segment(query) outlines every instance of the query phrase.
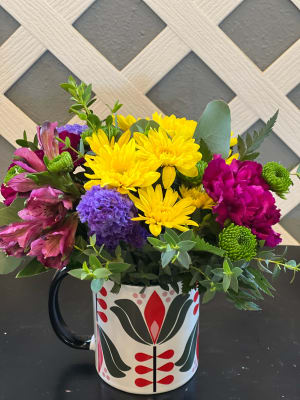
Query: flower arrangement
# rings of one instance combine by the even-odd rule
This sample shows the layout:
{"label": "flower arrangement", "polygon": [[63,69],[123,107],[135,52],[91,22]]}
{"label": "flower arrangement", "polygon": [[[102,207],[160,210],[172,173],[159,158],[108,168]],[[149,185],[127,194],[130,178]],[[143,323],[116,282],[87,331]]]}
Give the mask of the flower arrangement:
{"label": "flower arrangement", "polygon": [[61,87],[69,93],[73,102],[69,112],[77,114],[86,125],[69,125],[58,127],[57,123],[46,122],[39,126],[33,142],[29,141],[25,132],[14,155],[1,188],[4,201],[0,209],[0,225],[1,273],[9,273],[19,268],[17,278],[30,276],[55,269],[68,268],[69,274],[82,280],[91,280],[92,291],[98,292],[107,278],[114,282],[113,292],[118,292],[122,284],[137,285],[143,290],[148,285],[159,285],[167,291],[170,286],[178,293],[180,284],[184,293],[196,287],[203,296],[203,303],[210,301],[217,292],[222,292],[237,308],[245,310],[258,310],[257,300],[263,299],[262,294],[272,295],[273,286],[265,276],[274,277],[282,270],[299,271],[300,267],[294,260],[287,261],[284,254],[275,254],[274,249],[282,240],[272,227],[281,219],[273,193],[284,199],[292,183],[289,170],[274,161],[263,165],[253,160],[260,154],[256,151],[266,136],[270,134],[277,117],[278,111],[261,131],[235,138],[231,131],[229,106],[220,100],[208,104],[198,123],[194,121],[155,113],[149,118],[138,119],[117,114],[122,105],[117,102],[103,121],[90,109],[93,102],[91,85],[77,84],[71,76]]}

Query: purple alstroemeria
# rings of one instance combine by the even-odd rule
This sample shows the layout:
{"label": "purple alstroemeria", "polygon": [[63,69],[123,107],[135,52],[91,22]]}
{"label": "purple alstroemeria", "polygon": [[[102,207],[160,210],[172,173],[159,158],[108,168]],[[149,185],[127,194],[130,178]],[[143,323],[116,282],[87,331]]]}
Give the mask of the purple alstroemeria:
{"label": "purple alstroemeria", "polygon": [[0,249],[5,252],[8,256],[20,257],[24,256],[29,249],[30,244],[40,235],[42,227],[41,221],[37,220],[35,221],[26,221],[16,222],[9,225],[5,227],[0,230]]}
{"label": "purple alstroemeria", "polygon": [[75,235],[78,223],[78,218],[74,215],[69,215],[65,220],[50,231],[31,243],[31,249],[29,253],[30,256],[36,256],[39,262],[46,266],[57,269],[61,269],[68,264],[70,255],[73,249],[75,241]]}
{"label": "purple alstroemeria", "polygon": [[59,142],[57,141],[58,133],[56,128],[57,128],[58,123],[56,122],[50,123],[52,122],[47,121],[42,124],[42,126],[37,126],[37,135],[39,143],[46,157],[50,160],[51,160],[59,155]]}
{"label": "purple alstroemeria", "polygon": [[32,191],[26,203],[26,207],[18,213],[19,217],[26,221],[30,221],[39,220],[43,224],[43,230],[55,224],[60,221],[66,216],[67,210],[72,209],[72,202],[70,198],[65,195],[62,191],[49,187],[43,187]]}

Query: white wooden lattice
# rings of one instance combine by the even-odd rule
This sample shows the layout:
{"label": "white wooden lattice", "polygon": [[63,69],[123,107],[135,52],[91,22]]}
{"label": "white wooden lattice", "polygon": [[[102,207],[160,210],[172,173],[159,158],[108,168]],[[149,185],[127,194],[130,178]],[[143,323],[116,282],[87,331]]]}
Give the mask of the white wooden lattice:
{"label": "white wooden lattice", "polygon": [[[117,97],[124,105],[123,112],[138,115],[148,115],[159,109],[144,95],[192,50],[237,94],[230,104],[234,132],[243,132],[259,119],[266,121],[279,107],[280,113],[274,132],[300,157],[300,111],[286,96],[300,82],[300,39],[295,43],[263,72],[236,46],[217,25],[244,0],[143,0],[166,23],[167,27],[133,59],[122,71],[118,70],[71,25],[96,0],[0,0],[0,5],[18,21],[21,25],[14,33],[0,48],[0,115],[1,123],[6,129],[5,138],[14,145],[19,131],[24,128],[28,132],[34,132],[36,124],[3,94],[22,76],[47,49],[84,82],[93,82],[93,89],[99,100],[94,104],[95,111],[103,117],[106,113],[105,103],[111,104]],[[284,216],[300,203],[300,185],[297,180],[287,201],[277,200]],[[299,244],[295,239],[278,224],[277,230],[281,231],[285,244]],[[300,9],[300,0],[292,0],[295,5]]]}

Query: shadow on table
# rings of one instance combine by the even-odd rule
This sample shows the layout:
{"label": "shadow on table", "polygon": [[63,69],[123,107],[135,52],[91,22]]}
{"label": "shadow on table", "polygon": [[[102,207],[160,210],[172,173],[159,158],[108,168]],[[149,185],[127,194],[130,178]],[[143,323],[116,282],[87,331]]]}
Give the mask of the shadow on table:
{"label": "shadow on table", "polygon": [[94,365],[87,363],[80,364],[71,366],[62,371],[57,384],[53,400],[66,400],[70,399],[70,393],[75,392],[80,393],[80,398],[91,400],[95,399],[116,400],[129,400],[141,398],[145,400],[173,400],[176,396],[176,400],[186,400],[191,398],[190,394],[196,392],[196,380],[192,379],[179,389],[158,395],[136,395],[128,393],[115,389],[104,382],[96,373]]}

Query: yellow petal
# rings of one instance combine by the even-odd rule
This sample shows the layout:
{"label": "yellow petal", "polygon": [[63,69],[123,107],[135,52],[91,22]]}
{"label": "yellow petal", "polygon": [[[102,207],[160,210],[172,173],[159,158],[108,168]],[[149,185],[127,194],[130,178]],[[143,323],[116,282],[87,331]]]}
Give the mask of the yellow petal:
{"label": "yellow petal", "polygon": [[154,224],[150,224],[149,227],[150,231],[154,236],[158,236],[161,232],[161,225]]}
{"label": "yellow petal", "polygon": [[174,181],[176,176],[176,172],[174,167],[170,166],[167,166],[163,168],[162,179],[164,188],[166,188],[166,189],[170,187]]}

